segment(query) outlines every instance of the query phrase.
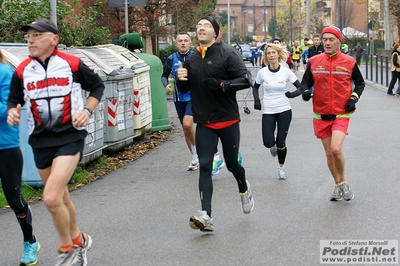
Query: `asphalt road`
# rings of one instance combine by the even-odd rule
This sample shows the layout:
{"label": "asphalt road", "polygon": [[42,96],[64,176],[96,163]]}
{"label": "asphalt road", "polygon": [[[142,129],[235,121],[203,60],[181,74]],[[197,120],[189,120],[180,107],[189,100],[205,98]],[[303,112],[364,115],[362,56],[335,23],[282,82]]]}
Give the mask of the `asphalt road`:
{"label": "asphalt road", "polygon": [[[262,144],[261,131],[261,113],[253,109],[252,96],[243,101],[246,92],[238,92],[239,105],[241,109],[241,150],[247,177],[252,187],[256,206],[251,214],[246,215],[241,212],[238,188],[232,175],[224,168],[214,178],[213,213],[215,232],[205,233],[191,229],[188,224],[189,216],[196,214],[200,206],[198,191],[198,172],[185,171],[190,159],[182,130],[178,130],[163,144],[129,165],[70,193],[78,211],[78,220],[81,230],[91,234],[94,241],[92,249],[88,253],[89,265],[203,265],[320,265],[320,240],[398,240],[400,235],[399,223],[400,219],[399,205],[400,199],[399,165],[400,99],[386,95],[385,88],[368,83],[350,123],[349,133],[344,144],[347,178],[356,198],[349,202],[330,202],[329,197],[333,191],[334,184],[327,167],[322,146],[313,134],[311,102],[305,102],[299,97],[291,100],[293,117],[287,141],[288,153],[285,166],[288,176],[286,181],[277,180],[277,161]],[[5,266],[17,265],[22,252],[22,234],[11,210],[0,210],[0,265]],[[38,265],[54,265],[58,240],[51,218],[42,201],[31,204],[34,217],[34,230],[42,246]],[[178,119],[172,103],[168,101],[170,121],[178,125]],[[249,115],[242,111],[246,105],[251,111]]]}

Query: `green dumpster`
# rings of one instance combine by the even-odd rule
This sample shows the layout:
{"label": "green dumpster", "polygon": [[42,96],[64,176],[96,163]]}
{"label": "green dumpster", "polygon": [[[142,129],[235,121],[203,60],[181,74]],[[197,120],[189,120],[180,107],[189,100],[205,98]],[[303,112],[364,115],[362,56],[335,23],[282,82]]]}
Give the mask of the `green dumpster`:
{"label": "green dumpster", "polygon": [[163,66],[161,60],[156,56],[144,53],[134,53],[136,55],[150,66],[150,77],[151,89],[152,113],[152,132],[159,131],[167,130],[171,130],[172,127],[169,119],[168,112],[166,95],[164,87],[161,81],[161,77],[163,70]]}

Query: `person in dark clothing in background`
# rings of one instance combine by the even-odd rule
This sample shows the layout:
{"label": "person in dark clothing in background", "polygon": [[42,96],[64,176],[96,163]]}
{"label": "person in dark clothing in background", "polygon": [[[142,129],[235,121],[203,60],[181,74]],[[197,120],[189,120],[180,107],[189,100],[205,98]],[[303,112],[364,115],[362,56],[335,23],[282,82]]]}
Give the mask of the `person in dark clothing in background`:
{"label": "person in dark clothing in background", "polygon": [[321,43],[321,39],[319,34],[314,34],[313,37],[313,47],[312,45],[309,49],[308,55],[308,59],[309,59],[314,56],[318,54],[320,54],[324,52],[324,48],[322,44]]}
{"label": "person in dark clothing in background", "polygon": [[242,52],[242,48],[238,42],[236,40],[234,47],[240,54],[241,56]]}
{"label": "person in dark clothing in background", "polygon": [[357,65],[360,65],[362,56],[362,54],[364,50],[359,41],[356,46],[355,46],[353,50],[355,54],[356,60]]}
{"label": "person in dark clothing in background", "polygon": [[399,91],[400,85],[400,44],[395,44],[394,47],[394,49],[391,56],[391,64],[392,78],[388,88],[387,94],[392,95],[393,95],[393,89],[395,85],[397,80],[399,81],[399,87],[396,92],[396,96],[400,97],[400,89]]}

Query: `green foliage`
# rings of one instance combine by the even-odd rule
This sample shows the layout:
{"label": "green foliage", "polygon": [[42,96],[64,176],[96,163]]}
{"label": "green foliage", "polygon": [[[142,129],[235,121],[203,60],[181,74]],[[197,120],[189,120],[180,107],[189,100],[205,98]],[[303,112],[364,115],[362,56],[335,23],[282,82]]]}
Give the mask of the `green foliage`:
{"label": "green foliage", "polygon": [[221,12],[220,16],[221,16],[219,20],[220,26],[226,25],[228,24],[228,20],[227,15],[228,17],[227,10],[226,12],[225,10]]}
{"label": "green foliage", "polygon": [[22,34],[20,34],[20,28],[24,25],[38,18],[49,18],[50,11],[50,4],[49,0],[45,0],[36,2],[33,2],[29,0],[24,0],[12,1],[0,0],[0,42],[25,42],[23,38]]}
{"label": "green foliage", "polygon": [[[274,31],[274,25],[277,25],[276,17],[274,16],[272,16],[268,23],[268,33],[270,33],[272,35]],[[272,36],[270,36],[273,38],[276,36]],[[276,35],[276,31],[275,34]]]}
{"label": "green foliage", "polygon": [[163,65],[164,65],[167,58],[172,54],[177,51],[178,51],[177,47],[174,45],[172,45],[170,46],[165,49],[160,49],[159,57]]}
{"label": "green foliage", "polygon": [[0,208],[3,208],[6,204],[7,206],[7,202],[4,194],[2,188],[1,183],[0,186]]}
{"label": "green foliage", "polygon": [[[374,40],[374,54],[378,54],[378,49],[385,49],[385,41],[383,40]],[[364,47],[365,49],[365,46]]]}
{"label": "green foliage", "polygon": [[75,181],[73,182],[79,183],[83,183],[87,174],[82,168],[81,166],[78,166],[72,178]]}
{"label": "green foliage", "polygon": [[60,29],[60,42],[68,46],[90,46],[110,43],[111,39],[111,33],[109,29],[105,27],[101,27],[97,25],[97,19],[102,15],[98,5],[95,5],[88,8],[83,8],[78,11],[80,12],[70,12],[75,9],[79,1],[76,0],[70,5],[64,1],[59,0],[58,9],[59,17],[62,18],[58,25]]}
{"label": "green foliage", "polygon": [[[111,33],[108,28],[98,26],[97,20],[102,14],[98,5],[94,5],[88,8],[78,8],[79,0],[76,0],[70,4],[62,0],[57,0],[57,25],[59,29],[60,42],[68,46],[87,46],[110,43],[111,39]],[[21,0],[10,1],[0,0],[0,42],[25,42],[20,31],[21,26],[40,18],[50,18],[50,0],[39,1]]]}
{"label": "green foliage", "polygon": [[182,31],[195,32],[196,30],[195,26],[198,19],[205,15],[213,15],[213,11],[215,10],[216,6],[217,0],[201,0],[197,1],[177,0],[173,0],[176,6],[175,13],[176,11],[176,17],[180,19],[176,26],[177,32]]}

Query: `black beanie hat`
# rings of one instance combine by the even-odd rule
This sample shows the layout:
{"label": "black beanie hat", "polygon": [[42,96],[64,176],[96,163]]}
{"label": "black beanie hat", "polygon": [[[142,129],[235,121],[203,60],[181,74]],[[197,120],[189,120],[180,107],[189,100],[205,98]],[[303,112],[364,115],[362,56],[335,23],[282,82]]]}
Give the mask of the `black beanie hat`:
{"label": "black beanie hat", "polygon": [[202,16],[199,20],[199,21],[203,19],[210,21],[210,22],[212,25],[216,34],[216,38],[219,35],[220,27],[218,22],[213,17],[209,16]]}
{"label": "black beanie hat", "polygon": [[281,44],[281,42],[280,38],[276,37],[272,39],[272,42],[277,41],[279,41]]}

